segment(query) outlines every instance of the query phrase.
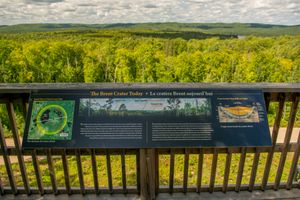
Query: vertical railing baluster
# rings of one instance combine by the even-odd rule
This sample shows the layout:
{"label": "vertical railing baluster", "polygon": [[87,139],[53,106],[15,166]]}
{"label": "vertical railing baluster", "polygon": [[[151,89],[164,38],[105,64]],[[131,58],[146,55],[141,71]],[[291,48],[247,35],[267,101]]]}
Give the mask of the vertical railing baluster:
{"label": "vertical railing baluster", "polygon": [[209,187],[209,191],[211,194],[214,190],[215,179],[217,166],[218,155],[217,150],[218,149],[214,148],[213,153],[212,165],[211,169],[211,173]]}
{"label": "vertical railing baluster", "polygon": [[258,165],[260,156],[260,152],[258,148],[255,148],[255,152],[252,166],[251,174],[249,184],[249,191],[253,191],[254,186],[257,172]]}
{"label": "vertical railing baluster", "polygon": [[28,111],[28,104],[27,99],[23,98],[22,101],[22,105],[23,113],[24,121],[26,121],[26,119]]}
{"label": "vertical railing baluster", "polygon": [[83,194],[84,196],[85,192],[85,187],[83,173],[82,166],[81,157],[81,153],[80,149],[76,149],[75,155],[76,154],[77,167],[79,180],[80,186],[80,190],[81,194]]}
{"label": "vertical railing baluster", "polygon": [[100,193],[99,186],[98,176],[97,167],[96,156],[95,149],[91,149],[91,155],[92,169],[93,173],[94,187],[96,194],[99,194]]}
{"label": "vertical railing baluster", "polygon": [[266,163],[263,176],[261,188],[263,191],[266,188],[269,176],[271,166],[274,154],[275,148],[279,130],[280,128],[280,122],[282,117],[285,99],[285,95],[284,94],[280,94],[279,97],[279,103],[275,118],[272,134],[272,147],[268,153],[266,161]]}
{"label": "vertical railing baluster", "polygon": [[197,192],[200,193],[201,191],[202,176],[203,172],[203,149],[201,149],[203,148],[199,149],[198,160],[197,178]]}
{"label": "vertical railing baluster", "polygon": [[0,177],[0,195],[3,196],[4,195],[4,191],[3,184],[1,179],[1,175]]}
{"label": "vertical railing baluster", "polygon": [[297,168],[299,158],[300,148],[300,132],[299,130],[297,142],[296,148],[297,147],[294,153],[292,163],[290,169],[287,183],[286,187],[287,189],[291,189],[293,181],[295,177],[295,175]]}
{"label": "vertical railing baluster", "polygon": [[111,164],[110,155],[108,150],[106,148],[106,157],[107,173],[108,181],[109,191],[112,195],[113,192],[113,188],[112,179]]}
{"label": "vertical railing baluster", "polygon": [[125,156],[126,154],[125,149],[122,149],[121,157],[122,173],[122,179],[123,193],[126,194],[128,193],[127,189],[126,176],[126,169]]}
{"label": "vertical railing baluster", "polygon": [[159,153],[157,149],[155,152],[155,169],[154,167],[155,173],[155,194],[158,194],[159,190]]}
{"label": "vertical railing baluster", "polygon": [[174,149],[170,149],[170,166],[169,171],[170,169],[169,178],[169,193],[171,194],[173,193],[174,179],[174,167],[175,163],[174,159],[175,161]]}
{"label": "vertical railing baluster", "polygon": [[5,139],[4,132],[1,121],[1,118],[0,121],[0,146],[3,153],[3,159],[5,164],[6,170],[8,177],[9,182],[10,182],[11,189],[13,194],[17,194],[18,193],[16,184],[13,171],[11,166],[11,162],[9,156],[7,147]]}
{"label": "vertical railing baluster", "polygon": [[235,191],[238,192],[240,191],[240,188],[242,180],[244,168],[245,161],[246,155],[246,147],[241,147],[241,152],[239,164],[237,177],[236,182],[236,184]]}
{"label": "vertical railing baluster", "polygon": [[38,190],[39,188],[39,192],[42,196],[44,194],[44,190],[42,182],[40,169],[37,156],[37,150],[35,149],[33,150],[32,151],[32,160],[34,169],[37,182]]}
{"label": "vertical railing baluster", "polygon": [[285,163],[287,155],[290,142],[294,125],[295,120],[297,111],[298,103],[299,101],[295,94],[292,98],[292,103],[291,110],[290,114],[287,128],[284,141],[284,146],[281,155],[275,179],[274,189],[276,190],[279,188],[280,182],[282,176],[283,170]]}
{"label": "vertical railing baluster", "polygon": [[15,114],[13,105],[14,106],[12,101],[9,101],[6,105],[10,122],[13,135],[13,138],[15,146],[17,152],[17,156],[21,174],[23,183],[24,183],[24,188],[26,192],[28,195],[31,193],[29,183],[25,166],[24,158],[23,158],[19,135],[17,126]]}
{"label": "vertical railing baluster", "polygon": [[265,103],[266,111],[268,112],[269,111],[270,99],[271,101],[270,93],[265,93],[264,95]]}
{"label": "vertical railing baluster", "polygon": [[71,193],[70,178],[68,164],[68,163],[66,155],[66,149],[63,149],[62,151],[62,155],[61,155],[63,167],[64,173],[64,177],[66,190],[67,194],[69,194],[70,195]]}
{"label": "vertical railing baluster", "polygon": [[188,176],[189,160],[189,154],[188,149],[185,149],[184,164],[184,170],[183,185],[183,192],[186,193],[187,191],[188,180]]}
{"label": "vertical railing baluster", "polygon": [[174,179],[174,167],[175,163],[174,159],[175,161],[174,149],[170,149],[170,166],[169,171],[170,169],[169,178],[169,193],[171,194],[173,193]]}
{"label": "vertical railing baluster", "polygon": [[138,194],[141,194],[141,185],[140,178],[141,180],[140,173],[140,152],[138,148],[136,151],[136,178],[137,188]]}
{"label": "vertical railing baluster", "polygon": [[47,159],[49,172],[52,186],[52,189],[54,194],[58,194],[57,183],[56,179],[55,172],[53,164],[52,155],[51,149],[47,149]]}
{"label": "vertical railing baluster", "polygon": [[229,149],[228,147],[227,152],[225,167],[224,174],[223,185],[222,190],[225,194],[227,192],[228,184],[229,176],[230,172],[231,160],[232,156],[232,152],[230,148]]}

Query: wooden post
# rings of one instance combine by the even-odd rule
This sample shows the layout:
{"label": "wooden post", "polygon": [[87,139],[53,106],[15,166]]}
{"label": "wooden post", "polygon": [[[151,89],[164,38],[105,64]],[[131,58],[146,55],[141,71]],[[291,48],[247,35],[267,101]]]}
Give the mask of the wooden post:
{"label": "wooden post", "polygon": [[71,195],[71,191],[70,178],[68,165],[68,161],[66,155],[66,149],[63,149],[62,152],[62,156],[61,154],[63,167],[64,173],[65,185],[67,194]]}
{"label": "wooden post", "polygon": [[105,150],[106,154],[106,158],[107,174],[108,181],[109,193],[112,194],[113,194],[113,187],[112,176],[111,161],[110,157],[110,153],[108,149]]}
{"label": "wooden post", "polygon": [[53,162],[51,149],[47,149],[47,156],[48,168],[50,176],[52,186],[52,190],[55,195],[57,195],[58,194],[57,183],[54,167]]}
{"label": "wooden post", "polygon": [[36,179],[37,179],[37,183],[39,191],[40,194],[43,195],[44,195],[44,190],[42,182],[41,174],[38,162],[37,154],[37,150],[35,148],[32,152],[32,161],[35,173]]}
{"label": "wooden post", "polygon": [[128,193],[127,189],[126,176],[126,166],[125,157],[126,153],[125,149],[123,149],[121,154],[121,158],[122,174],[122,179],[123,193],[126,194]]}
{"label": "wooden post", "polygon": [[96,194],[99,194],[100,193],[99,186],[98,175],[97,168],[96,153],[95,149],[91,149],[90,152],[91,150],[91,161],[92,167],[93,177],[94,183],[94,187]]}
{"label": "wooden post", "polygon": [[254,186],[257,172],[258,165],[259,163],[260,154],[259,147],[258,149],[256,146],[255,151],[252,167],[251,174],[249,182],[249,191],[253,191]]}
{"label": "wooden post", "polygon": [[197,188],[196,190],[199,194],[201,191],[202,180],[203,168],[203,149],[199,149],[198,160],[198,164],[197,179]]}
{"label": "wooden post", "polygon": [[184,161],[184,169],[183,184],[183,193],[186,193],[187,192],[188,180],[188,176],[189,160],[189,154],[188,149],[185,149],[184,152],[185,152]]}
{"label": "wooden post", "polygon": [[155,199],[155,190],[156,186],[155,184],[156,180],[155,176],[156,172],[155,163],[155,149],[140,149],[140,180],[141,188],[140,192],[141,198],[143,200],[149,200]]}
{"label": "wooden post", "polygon": [[227,192],[228,188],[228,183],[230,170],[231,162],[232,155],[232,151],[229,147],[227,150],[226,162],[225,165],[224,174],[223,185],[222,190],[225,194]]}
{"label": "wooden post", "polygon": [[209,192],[212,193],[214,192],[215,179],[216,175],[217,165],[218,157],[218,153],[216,148],[214,148],[213,153],[213,158],[212,162],[211,173],[209,185]]}
{"label": "wooden post", "polygon": [[80,186],[80,192],[83,196],[85,194],[85,190],[84,179],[82,165],[81,157],[81,153],[80,149],[76,149],[75,154],[76,154],[76,158],[77,168],[78,175]]}
{"label": "wooden post", "polygon": [[174,179],[174,172],[175,160],[174,149],[171,149],[170,152],[170,167],[169,182],[169,193],[171,194],[173,193]]}
{"label": "wooden post", "polygon": [[246,147],[241,147],[241,152],[239,164],[238,168],[238,172],[237,176],[236,183],[235,191],[238,192],[240,191],[240,188],[243,176],[244,167],[246,155]]}

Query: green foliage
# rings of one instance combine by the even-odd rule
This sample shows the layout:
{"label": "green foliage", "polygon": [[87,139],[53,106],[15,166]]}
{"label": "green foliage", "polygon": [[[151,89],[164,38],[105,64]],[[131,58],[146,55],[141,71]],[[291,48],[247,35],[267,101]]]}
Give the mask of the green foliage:
{"label": "green foliage", "polygon": [[87,33],[80,34],[73,38],[61,35],[57,38],[51,38],[52,33],[45,33],[49,38],[38,39],[39,33],[30,33],[36,39],[23,40],[19,37],[0,35],[0,82],[11,83],[50,82],[300,82],[300,36],[264,37],[248,37],[241,39],[229,39],[225,40],[214,38],[204,40],[164,39],[126,36],[120,38],[117,31],[111,31],[112,38],[96,38],[92,40],[86,37]]}

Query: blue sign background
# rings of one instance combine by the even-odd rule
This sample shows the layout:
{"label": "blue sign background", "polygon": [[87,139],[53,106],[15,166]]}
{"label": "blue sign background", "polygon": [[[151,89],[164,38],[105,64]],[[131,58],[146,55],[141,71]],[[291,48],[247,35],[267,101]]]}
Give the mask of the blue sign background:
{"label": "blue sign background", "polygon": [[[261,90],[198,89],[180,88],[182,89],[127,89],[111,90],[107,89],[91,90],[44,90],[36,91],[31,94],[29,110],[23,142],[23,148],[160,148],[183,147],[245,147],[272,146],[271,141],[263,94]],[[33,102],[45,102],[49,104],[61,101],[71,101],[75,101],[73,123],[69,122],[68,127],[72,127],[72,132],[65,129],[53,136],[42,133],[40,139],[36,136],[32,139],[28,139],[29,130],[35,128],[29,121],[38,121],[46,126],[55,127],[55,123],[63,119],[58,111],[48,111],[40,115],[43,119],[32,119]],[[50,117],[55,114],[56,118]]]}

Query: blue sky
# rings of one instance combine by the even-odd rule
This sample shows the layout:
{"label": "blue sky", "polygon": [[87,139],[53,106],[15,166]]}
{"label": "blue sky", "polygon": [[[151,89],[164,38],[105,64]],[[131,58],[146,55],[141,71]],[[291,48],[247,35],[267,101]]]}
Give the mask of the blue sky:
{"label": "blue sky", "polygon": [[79,0],[0,0],[0,24],[3,25],[26,23],[86,23],[90,24],[115,23],[161,22],[223,22],[227,23],[234,22],[257,23],[264,23],[293,25],[300,24],[300,0],[158,0],[91,0],[87,1]]}

